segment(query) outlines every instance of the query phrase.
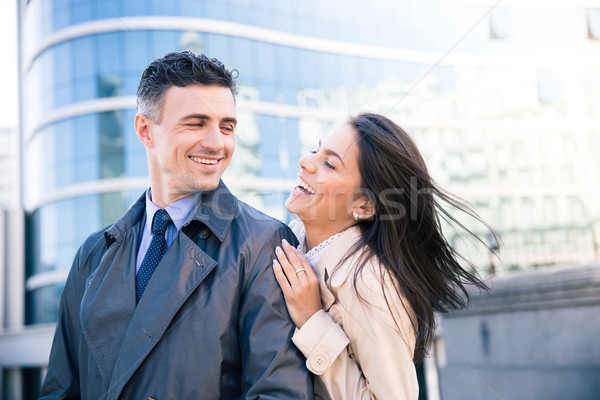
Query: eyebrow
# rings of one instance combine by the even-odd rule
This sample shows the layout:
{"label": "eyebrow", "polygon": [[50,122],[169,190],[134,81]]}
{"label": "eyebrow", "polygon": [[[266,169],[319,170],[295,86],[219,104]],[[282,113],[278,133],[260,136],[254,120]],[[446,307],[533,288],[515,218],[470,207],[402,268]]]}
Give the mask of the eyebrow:
{"label": "eyebrow", "polygon": [[[190,114],[181,118],[181,121],[189,120],[190,119],[211,120],[213,118],[209,115],[203,114]],[[225,117],[219,122],[222,123],[222,122],[231,123],[237,126],[237,119],[232,117]]]}
{"label": "eyebrow", "polygon": [[[341,156],[336,152],[330,149],[323,149],[324,153],[328,155],[334,156],[338,158],[344,167],[345,167],[345,164]],[[322,146],[321,140],[319,140],[319,148],[323,147]]]}

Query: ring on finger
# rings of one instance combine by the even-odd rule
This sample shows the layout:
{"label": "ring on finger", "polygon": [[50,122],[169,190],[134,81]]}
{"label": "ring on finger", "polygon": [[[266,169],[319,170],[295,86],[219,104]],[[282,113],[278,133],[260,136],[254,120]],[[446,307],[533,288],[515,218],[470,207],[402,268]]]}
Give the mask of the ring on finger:
{"label": "ring on finger", "polygon": [[302,271],[304,271],[307,269],[305,268],[302,268],[295,270],[296,275],[297,274]]}

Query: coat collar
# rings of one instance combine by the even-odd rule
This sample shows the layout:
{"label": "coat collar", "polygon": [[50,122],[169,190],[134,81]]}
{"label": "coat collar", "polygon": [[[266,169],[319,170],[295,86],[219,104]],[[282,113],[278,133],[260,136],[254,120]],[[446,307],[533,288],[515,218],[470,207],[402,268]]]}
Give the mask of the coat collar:
{"label": "coat collar", "polygon": [[189,225],[194,221],[198,221],[205,225],[220,241],[224,240],[234,218],[237,208],[237,200],[221,180],[218,187],[212,191],[202,193],[202,200],[190,214],[190,217],[184,226]]}
{"label": "coat collar", "polygon": [[361,234],[359,228],[353,226],[348,228],[327,247],[315,265],[315,269],[322,272],[323,276],[318,279],[323,283],[321,289],[323,293],[323,300],[326,311],[332,306],[335,301],[335,296],[333,291],[344,283],[350,276],[353,272],[356,265],[353,261],[355,254],[351,258],[340,264],[340,262],[354,246],[360,238]]}
{"label": "coat collar", "polygon": [[144,192],[130,207],[121,218],[118,219],[115,223],[105,230],[104,234],[107,247],[110,247],[113,243],[121,241],[124,234],[136,225],[144,215],[146,206],[145,204],[146,192]]}
{"label": "coat collar", "polygon": [[[211,191],[202,193],[201,200],[192,211],[184,226],[197,225],[192,222],[194,221],[200,222],[205,226],[221,241],[223,241],[230,227],[235,215],[237,208],[237,200],[221,180],[218,187]],[[146,192],[144,192],[132,206],[128,209],[124,215],[105,231],[105,240],[108,248],[113,243],[121,241],[125,232],[129,230],[139,222],[145,210]]]}

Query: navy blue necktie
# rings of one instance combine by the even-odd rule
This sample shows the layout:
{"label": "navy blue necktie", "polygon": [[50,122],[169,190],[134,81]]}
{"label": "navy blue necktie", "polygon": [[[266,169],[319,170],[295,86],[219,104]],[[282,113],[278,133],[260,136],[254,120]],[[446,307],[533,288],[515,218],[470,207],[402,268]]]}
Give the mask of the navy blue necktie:
{"label": "navy blue necktie", "polygon": [[151,242],[136,276],[136,303],[138,303],[149,281],[157,266],[167,250],[167,244],[165,238],[165,233],[168,226],[172,221],[168,213],[164,209],[160,209],[155,213],[152,228],[152,237]]}

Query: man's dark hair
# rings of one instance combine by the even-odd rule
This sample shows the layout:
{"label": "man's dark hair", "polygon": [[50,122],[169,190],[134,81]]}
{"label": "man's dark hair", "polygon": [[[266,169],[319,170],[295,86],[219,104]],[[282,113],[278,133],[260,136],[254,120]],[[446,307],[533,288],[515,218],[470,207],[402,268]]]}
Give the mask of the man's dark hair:
{"label": "man's dark hair", "polygon": [[143,73],[137,91],[137,112],[146,116],[156,124],[161,122],[166,90],[173,86],[183,87],[195,84],[207,86],[214,85],[229,88],[235,97],[237,90],[237,70],[227,70],[222,62],[214,58],[209,58],[204,54],[199,55],[189,51],[170,53],[161,58],[154,60]]}

